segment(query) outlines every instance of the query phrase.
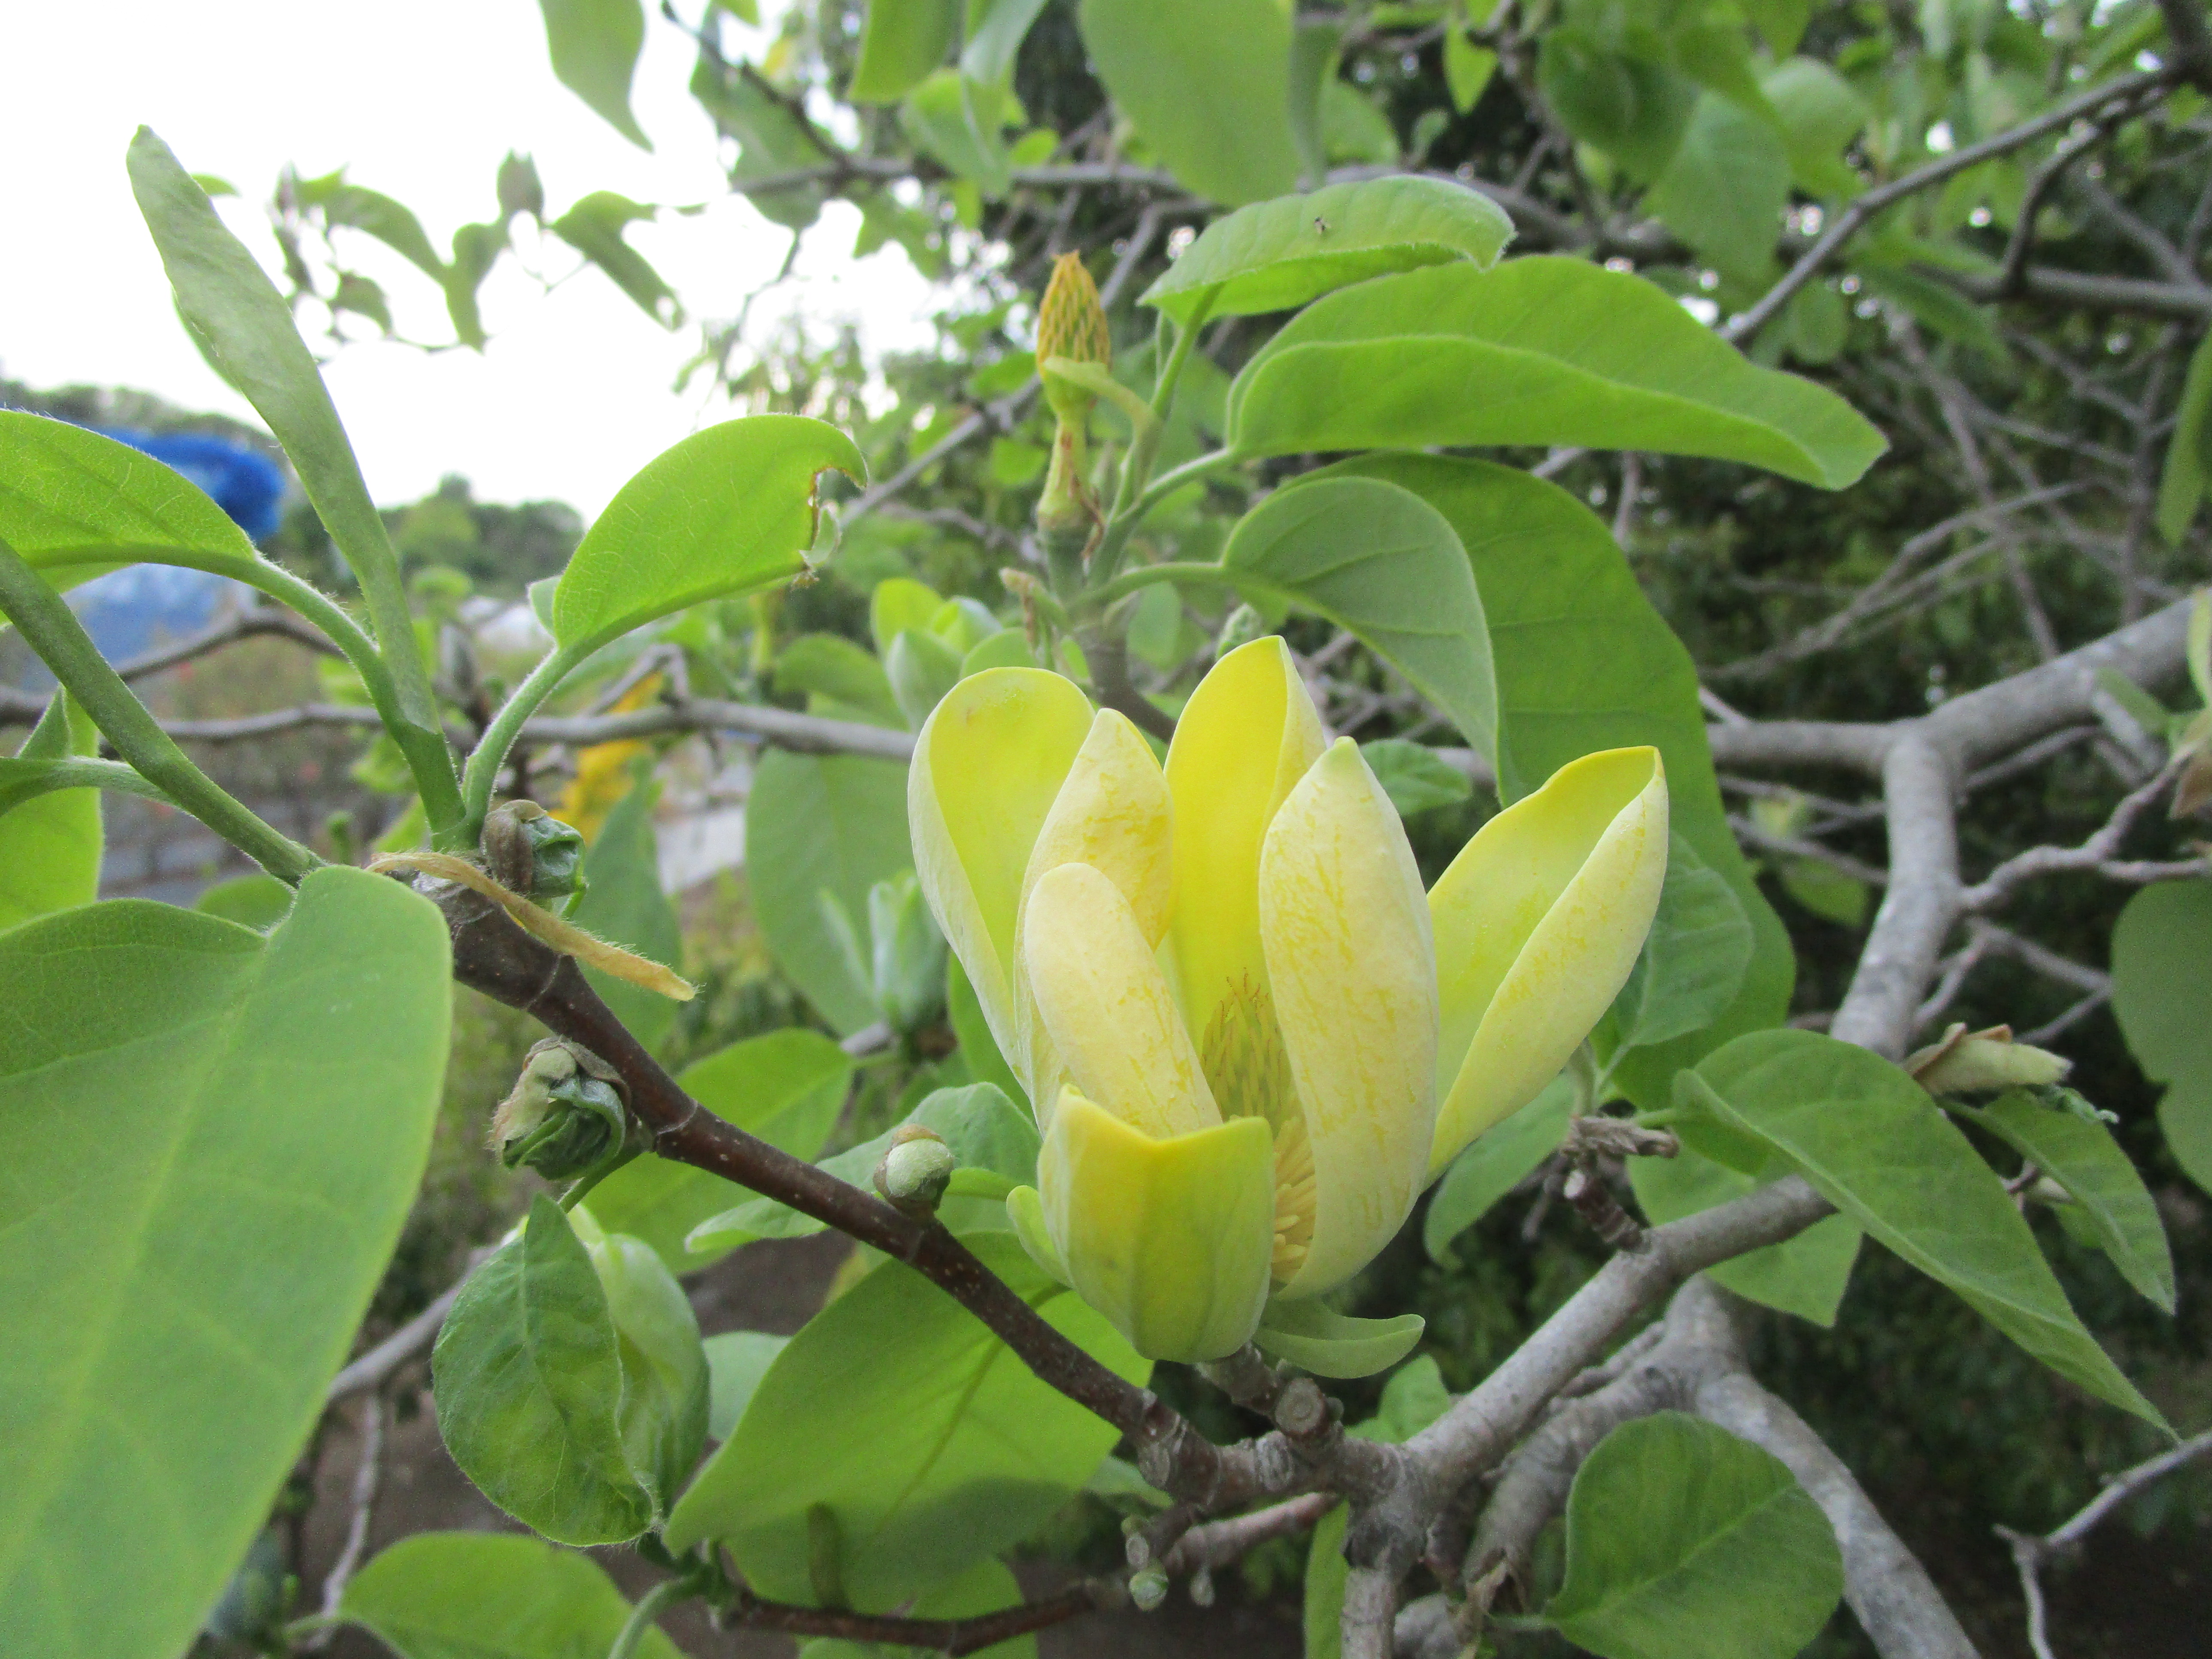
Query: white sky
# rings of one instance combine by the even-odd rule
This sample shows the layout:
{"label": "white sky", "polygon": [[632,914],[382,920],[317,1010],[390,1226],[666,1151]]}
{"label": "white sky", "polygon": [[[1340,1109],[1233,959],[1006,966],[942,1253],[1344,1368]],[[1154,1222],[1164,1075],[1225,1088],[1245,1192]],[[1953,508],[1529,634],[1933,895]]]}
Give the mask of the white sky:
{"label": "white sky", "polygon": [[[176,321],[162,270],[128,189],[124,152],[138,123],[152,125],[191,171],[223,176],[242,193],[219,204],[234,231],[272,269],[278,257],[261,207],[287,161],[310,177],[335,168],[413,207],[441,253],[458,224],[495,217],[495,169],[510,148],[534,155],[553,216],[592,189],[612,189],[641,202],[712,204],[704,215],[634,226],[629,235],[696,315],[728,315],[785,258],[788,234],[727,194],[709,121],[684,90],[694,61],[689,42],[653,14],[632,103],[657,152],[639,151],[553,79],[533,0],[380,0],[372,7],[325,0],[111,0],[104,5],[6,5],[0,42],[0,370],[37,388],[91,382],[148,390],[184,406],[254,418],[249,407],[204,365]],[[377,341],[346,348],[325,371],[374,495],[385,504],[418,498],[448,471],[465,474],[485,500],[565,499],[590,518],[634,471],[698,425],[728,416],[727,404],[671,387],[698,339],[696,328],[663,331],[594,269],[547,294],[507,258],[480,293],[489,347],[434,355]],[[834,206],[810,234],[796,281],[754,311],[751,335],[793,307],[817,320],[856,317],[873,349],[921,342],[925,287],[896,249],[853,262],[851,211]],[[441,297],[424,276],[366,238],[349,237],[349,258],[386,289],[401,332],[416,339],[451,339]],[[557,276],[576,260],[549,237],[539,269]],[[516,243],[536,263],[533,232],[522,222]]]}

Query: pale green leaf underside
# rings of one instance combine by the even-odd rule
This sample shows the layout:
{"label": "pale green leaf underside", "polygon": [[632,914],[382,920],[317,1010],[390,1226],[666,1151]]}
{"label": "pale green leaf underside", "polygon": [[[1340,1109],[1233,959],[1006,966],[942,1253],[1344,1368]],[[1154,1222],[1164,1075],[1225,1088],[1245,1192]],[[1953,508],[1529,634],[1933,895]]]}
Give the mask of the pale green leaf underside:
{"label": "pale green leaf underside", "polygon": [[1371,277],[1457,259],[1487,269],[1514,234],[1510,218],[1486,196],[1443,179],[1403,176],[1343,184],[1249,205],[1213,222],[1139,298],[1184,323],[1212,291],[1209,317],[1250,314],[1292,309],[1329,292]]}
{"label": "pale green leaf underside", "polygon": [[1844,1579],[1840,1556],[1827,1520],[1784,1465],[1764,1450],[1698,1419],[1669,1411],[1624,1425],[1607,1436],[1578,1470],[1567,1504],[1567,1577],[1542,1617],[1571,1641],[1607,1659],[1791,1659],[1817,1634],[1840,1599]]}
{"label": "pale green leaf underside", "polygon": [[1331,476],[1277,490],[1235,526],[1221,559],[1230,580],[1263,604],[1293,605],[1316,612],[1358,635],[1449,715],[1475,749],[1487,757],[1496,754],[1497,694],[1484,610],[1465,551],[1449,520],[1418,495],[1390,482]]}
{"label": "pale green leaf underside", "polygon": [[1376,278],[1324,297],[1293,319],[1241,371],[1229,394],[1230,447],[1243,456],[1349,449],[1547,444],[1694,455],[1745,463],[1832,489],[1855,482],[1887,446],[1881,434],[1840,398],[1808,380],[1754,366],[1648,282],[1571,258],[1546,256],[1510,260],[1486,272],[1462,262]]}
{"label": "pale green leaf underside", "polygon": [[702,599],[758,588],[803,572],[815,531],[814,489],[819,473],[834,469],[865,483],[866,465],[850,439],[833,426],[799,415],[763,415],[722,422],[684,440],[652,461],[622,488],[584,537],[554,591],[551,630],[563,647],[582,650]]}
{"label": "pale green leaf underside", "polygon": [[[677,1506],[665,1538],[679,1552],[706,1538],[720,1539],[756,1590],[765,1597],[811,1602],[807,1513],[824,1505],[836,1520],[842,1582],[855,1607],[882,1611],[1016,1542],[1079,1490],[1114,1443],[1115,1431],[1036,1379],[999,1340],[926,1279],[897,1263],[884,1263],[817,1315],[772,1364],[734,1431]],[[1010,1236],[984,1235],[969,1238],[979,1255],[1054,1324],[1123,1376],[1141,1385],[1150,1370],[1097,1315],[1041,1275]]]}
{"label": "pale green leaf underside", "polygon": [[0,538],[37,568],[151,560],[218,570],[255,566],[259,557],[244,532],[204,491],[168,466],[119,441],[61,421],[19,410],[0,410]]}
{"label": "pale green leaf underside", "polygon": [[434,908],[393,882],[350,870],[321,869],[307,878],[289,919],[268,939],[213,916],[129,900],[65,911],[0,935],[0,1296],[10,1335],[0,1347],[0,1419],[8,1424],[9,1475],[0,1485],[0,1650],[14,1655],[180,1652],[254,1535],[314,1419],[395,1241],[420,1176],[442,1085],[451,996],[446,932]]}
{"label": "pale green leaf underside", "polygon": [[[432,1532],[404,1538],[374,1557],[346,1586],[340,1613],[348,1621],[368,1629],[404,1659],[604,1659],[629,1614],[629,1606],[600,1566],[587,1557],[529,1537],[470,1532]],[[656,1628],[648,1628],[636,1652],[639,1659],[682,1659],[678,1648]]]}
{"label": "pale green leaf underside", "polygon": [[[2031,1354],[2089,1392],[2164,1429],[2166,1423],[2083,1328],[2004,1185],[1938,1106],[1898,1067],[1866,1050],[1813,1033],[1786,1030],[1755,1033],[1732,1042],[1677,1080],[1678,1100],[1695,1111],[1681,1132],[1697,1149],[1733,1163],[1735,1146],[1747,1142],[1777,1151],[1832,1203],[1886,1247],[1948,1287]],[[1714,1144],[1699,1139],[1707,1119],[1739,1140]]]}

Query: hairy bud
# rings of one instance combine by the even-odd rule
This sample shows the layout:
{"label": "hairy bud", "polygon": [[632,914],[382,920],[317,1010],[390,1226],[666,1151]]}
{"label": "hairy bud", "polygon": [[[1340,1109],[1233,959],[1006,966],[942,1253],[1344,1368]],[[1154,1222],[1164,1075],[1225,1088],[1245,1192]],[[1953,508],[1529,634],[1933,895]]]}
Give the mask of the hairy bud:
{"label": "hairy bud", "polygon": [[908,1123],[894,1131],[890,1143],[873,1175],[877,1190],[895,1206],[908,1212],[933,1212],[944,1195],[957,1163],[957,1154],[940,1137],[921,1125]]}
{"label": "hairy bud", "polygon": [[1250,605],[1240,603],[1226,616],[1217,639],[1214,655],[1217,661],[1268,631],[1260,613]]}
{"label": "hairy bud", "polygon": [[1170,1584],[1167,1574],[1154,1566],[1133,1573],[1128,1581],[1128,1591],[1133,1603],[1140,1610],[1148,1613],[1158,1609],[1165,1601]]}
{"label": "hairy bud", "polygon": [[549,814],[535,801],[520,799],[504,803],[486,816],[482,842],[489,873],[508,890],[538,901],[577,896],[583,889],[584,838],[579,830]]}

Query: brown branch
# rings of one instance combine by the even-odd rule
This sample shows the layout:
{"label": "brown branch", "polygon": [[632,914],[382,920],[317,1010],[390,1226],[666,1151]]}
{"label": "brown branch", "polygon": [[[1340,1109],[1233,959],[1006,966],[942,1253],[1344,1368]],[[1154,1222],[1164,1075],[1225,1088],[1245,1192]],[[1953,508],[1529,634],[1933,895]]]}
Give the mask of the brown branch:
{"label": "brown branch", "polygon": [[313,651],[336,657],[343,653],[320,630],[289,611],[266,605],[241,607],[228,617],[193,635],[157,647],[117,666],[118,676],[128,681],[155,675],[247,638],[268,635],[284,637]]}
{"label": "brown branch", "polygon": [[724,1622],[746,1628],[904,1646],[954,1656],[974,1653],[1028,1633],[1063,1623],[1091,1611],[1121,1604],[1125,1595],[1118,1582],[1092,1579],[1046,1599],[962,1620],[931,1620],[865,1614],[768,1601],[744,1593],[724,1615]]}

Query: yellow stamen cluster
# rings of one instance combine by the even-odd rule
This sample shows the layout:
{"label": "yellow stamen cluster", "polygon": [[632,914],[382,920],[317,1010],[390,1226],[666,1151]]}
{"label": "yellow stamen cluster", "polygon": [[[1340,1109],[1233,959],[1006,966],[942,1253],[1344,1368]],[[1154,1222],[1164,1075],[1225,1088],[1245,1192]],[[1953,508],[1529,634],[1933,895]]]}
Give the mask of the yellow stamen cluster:
{"label": "yellow stamen cluster", "polygon": [[1279,1283],[1295,1274],[1310,1249],[1315,1225],[1316,1177],[1313,1151],[1291,1073],[1289,1059],[1267,990],[1247,975],[1230,988],[1210,1020],[1201,1050],[1201,1066],[1224,1119],[1254,1115],[1266,1120],[1273,1130],[1276,1187],[1273,1274]]}

